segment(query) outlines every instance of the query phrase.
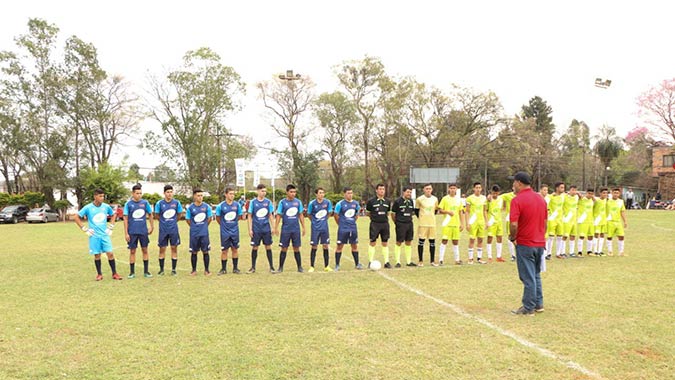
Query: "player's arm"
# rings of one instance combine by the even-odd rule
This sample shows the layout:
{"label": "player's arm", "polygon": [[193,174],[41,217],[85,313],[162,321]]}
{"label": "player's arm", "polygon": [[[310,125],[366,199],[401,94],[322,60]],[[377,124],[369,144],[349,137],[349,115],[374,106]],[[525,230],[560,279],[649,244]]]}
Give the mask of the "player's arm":
{"label": "player's arm", "polygon": [[[216,208],[215,218],[218,225],[221,225],[221,204],[219,204]],[[238,201],[237,204],[239,204]]]}
{"label": "player's arm", "polygon": [[304,236],[306,235],[305,222],[303,213],[299,213],[299,220],[302,230],[302,235]]}
{"label": "player's arm", "polygon": [[462,209],[459,210],[460,228],[460,232],[466,229],[466,212]]}
{"label": "player's arm", "polygon": [[[470,215],[471,211],[471,204],[467,202],[466,207],[466,211],[465,211],[467,215]],[[470,225],[467,220],[467,226],[466,224],[467,229],[470,229]]]}
{"label": "player's arm", "polygon": [[210,205],[207,205],[207,217],[208,221],[207,222],[207,226],[209,226],[212,221],[213,217],[213,213]]}
{"label": "player's arm", "polygon": [[626,213],[625,209],[622,209],[621,212],[621,217],[623,222],[624,228],[627,228],[627,224]]}
{"label": "player's arm", "polygon": [[188,226],[190,227],[191,225],[191,214],[189,206],[188,207],[186,210],[185,220]]}
{"label": "player's arm", "polygon": [[128,242],[130,242],[130,237],[128,231],[129,224],[128,217],[128,202],[129,204],[128,200],[125,204],[123,214],[124,227],[125,239]]}
{"label": "player's arm", "polygon": [[360,213],[361,209],[360,205],[357,204],[355,216],[354,218],[355,222],[358,220]]}
{"label": "player's arm", "polygon": [[483,206],[483,213],[484,219],[486,223],[486,225],[489,220],[488,211],[488,205],[486,204],[484,208]]}
{"label": "player's arm", "polygon": [[341,208],[341,201],[337,203],[335,207],[333,216],[337,225],[339,226],[339,216]]}
{"label": "player's arm", "polygon": [[[152,208],[148,202],[147,204],[146,211],[149,215],[149,224],[148,235],[152,234],[152,233],[154,230],[154,216],[152,210]],[[113,226],[114,228],[114,223]]]}

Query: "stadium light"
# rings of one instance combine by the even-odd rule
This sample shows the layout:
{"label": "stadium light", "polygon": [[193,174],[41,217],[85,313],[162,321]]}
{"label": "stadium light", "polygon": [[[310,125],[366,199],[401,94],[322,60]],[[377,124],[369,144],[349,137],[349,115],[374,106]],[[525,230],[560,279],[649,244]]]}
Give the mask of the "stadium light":
{"label": "stadium light", "polygon": [[284,74],[278,75],[279,79],[287,81],[293,81],[301,79],[302,76],[299,74],[294,74],[293,70],[286,70],[286,73]]}
{"label": "stadium light", "polygon": [[610,79],[608,79],[596,78],[595,81],[594,85],[599,88],[608,89],[610,86],[612,82]]}

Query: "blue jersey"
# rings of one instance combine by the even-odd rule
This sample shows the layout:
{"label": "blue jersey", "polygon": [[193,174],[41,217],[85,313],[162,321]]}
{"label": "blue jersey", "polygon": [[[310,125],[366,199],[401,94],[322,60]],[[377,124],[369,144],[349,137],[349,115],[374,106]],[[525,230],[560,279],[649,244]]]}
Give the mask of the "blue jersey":
{"label": "blue jersey", "polygon": [[265,198],[261,201],[257,198],[255,198],[250,201],[248,211],[247,211],[252,217],[252,227],[253,231],[258,233],[271,232],[271,227],[269,223],[269,215],[274,212],[274,208],[271,200]]}
{"label": "blue jersey", "polygon": [[243,213],[243,209],[239,202],[232,202],[232,204],[228,204],[225,200],[216,207],[216,216],[220,218],[220,228],[221,234],[230,235],[234,235],[239,236],[239,227],[238,222],[239,218]]}
{"label": "blue jersey", "polygon": [[209,219],[213,216],[211,206],[205,203],[198,206],[191,203],[186,209],[186,219],[190,221],[190,237],[208,236],[208,223]]}
{"label": "blue jersey", "polygon": [[356,231],[356,219],[360,210],[360,206],[358,202],[353,200],[349,202],[345,200],[342,200],[336,204],[334,211],[335,214],[339,215],[339,221],[338,226],[340,230],[349,231]]}
{"label": "blue jersey", "polygon": [[148,213],[152,213],[152,208],[147,200],[142,199],[137,202],[131,199],[125,203],[123,215],[127,217],[128,225],[128,229],[127,233],[130,235],[148,235],[148,230],[146,221]]}
{"label": "blue jersey", "polygon": [[171,202],[167,202],[163,199],[155,204],[154,211],[155,214],[159,215],[159,228],[160,234],[178,234],[178,229],[177,224],[179,215],[183,212],[182,204],[178,201],[172,198]]}
{"label": "blue jersey", "polygon": [[288,232],[299,231],[299,225],[298,216],[304,211],[303,207],[302,202],[298,199],[289,200],[285,198],[280,201],[277,208],[277,215],[281,215],[283,223],[282,227],[282,231]]}
{"label": "blue jersey", "polygon": [[90,228],[94,230],[94,236],[101,237],[107,237],[106,231],[107,227],[107,220],[108,216],[112,216],[114,214],[112,209],[107,203],[103,203],[99,206],[94,205],[94,203],[89,203],[82,208],[78,213],[79,217],[83,218],[86,217]]}
{"label": "blue jersey", "polygon": [[333,211],[333,207],[331,201],[325,198],[320,204],[316,199],[309,203],[308,208],[308,215],[311,216],[312,224],[312,231],[328,231],[328,220],[329,214]]}

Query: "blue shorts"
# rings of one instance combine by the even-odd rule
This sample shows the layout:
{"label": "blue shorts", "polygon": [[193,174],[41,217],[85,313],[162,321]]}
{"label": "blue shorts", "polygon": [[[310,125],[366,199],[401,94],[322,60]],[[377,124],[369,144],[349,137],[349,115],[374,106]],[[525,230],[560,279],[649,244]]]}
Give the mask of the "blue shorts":
{"label": "blue shorts", "polygon": [[301,247],[301,236],[300,231],[294,231],[284,232],[282,229],[279,246],[285,248],[289,247],[291,241],[293,247]]}
{"label": "blue shorts", "polygon": [[190,238],[189,251],[192,253],[196,253],[200,251],[207,254],[210,250],[210,244],[209,235],[203,236],[191,236]]}
{"label": "blue shorts", "polygon": [[144,248],[148,247],[149,243],[149,238],[147,234],[130,234],[130,240],[128,243],[128,248],[131,249],[135,249],[137,248],[139,243],[142,248]]}
{"label": "blue shorts", "polygon": [[158,244],[159,247],[166,247],[167,245],[176,246],[180,245],[180,237],[178,233],[168,233],[170,234],[164,233],[166,234],[161,234],[159,235]]}
{"label": "blue shorts", "polygon": [[239,247],[239,237],[238,233],[237,235],[232,234],[232,235],[221,234],[220,238],[221,240],[221,250],[225,250],[230,248],[234,248],[238,249]]}
{"label": "blue shorts", "polygon": [[255,232],[254,230],[253,236],[251,240],[251,246],[257,247],[258,246],[262,243],[263,245],[268,246],[272,244],[272,236],[271,231],[259,232]]}
{"label": "blue shorts", "polygon": [[112,252],[113,248],[110,236],[101,237],[95,236],[89,237],[89,254],[94,255],[103,253]]}
{"label": "blue shorts", "polygon": [[358,233],[356,230],[350,231],[346,231],[338,230],[337,239],[337,243],[338,245],[347,244],[358,244]]}
{"label": "blue shorts", "polygon": [[324,244],[328,244],[330,243],[329,232],[328,230],[316,230],[312,229],[311,234],[311,236],[310,245],[315,246],[313,245]]}

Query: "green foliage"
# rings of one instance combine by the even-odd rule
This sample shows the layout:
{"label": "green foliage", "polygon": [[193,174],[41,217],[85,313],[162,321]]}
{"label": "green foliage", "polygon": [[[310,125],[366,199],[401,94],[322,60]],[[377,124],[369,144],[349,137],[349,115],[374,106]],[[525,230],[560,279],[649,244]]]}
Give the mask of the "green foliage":
{"label": "green foliage", "polygon": [[152,205],[156,204],[156,203],[162,199],[163,199],[163,195],[162,195],[155,193],[144,193],[141,198],[146,200]]}
{"label": "green foliage", "polygon": [[298,196],[306,205],[312,196],[319,180],[319,172],[318,174],[320,152],[310,152],[308,153],[298,153],[295,158],[295,165],[294,176],[298,192]]}
{"label": "green foliage", "polygon": [[123,187],[123,182],[126,177],[125,171],[120,168],[116,168],[108,164],[102,164],[97,169],[87,168],[82,171],[80,177],[83,188],[83,201],[85,205],[93,200],[94,189],[100,188],[105,191],[106,199],[107,203],[117,203],[128,198],[129,191]]}
{"label": "green foliage", "polygon": [[58,211],[66,210],[68,208],[72,206],[72,204],[66,199],[61,199],[63,200],[58,200],[54,202],[53,208]]}
{"label": "green foliage", "polygon": [[23,193],[17,194],[0,193],[0,208],[4,207],[8,205],[24,205],[32,209],[37,203],[38,207],[39,207],[45,204],[45,198],[44,194],[37,192],[32,192],[28,191]]}
{"label": "green foliage", "polygon": [[333,205],[334,205],[343,199],[344,199],[344,194],[340,193],[326,193],[325,196],[325,198],[331,201]]}
{"label": "green foliage", "polygon": [[211,205],[215,205],[219,204],[222,200],[220,196],[213,194],[215,195],[204,196],[203,201]]}
{"label": "green foliage", "polygon": [[539,96],[535,96],[529,100],[528,104],[522,106],[521,115],[525,118],[535,118],[535,130],[542,133],[548,137],[549,142],[552,137],[555,130],[555,126],[553,123],[553,119],[551,115],[553,111],[551,106],[548,105],[546,101]]}
{"label": "green foliage", "polygon": [[174,199],[175,199],[180,202],[183,206],[186,206],[191,203],[191,198],[185,195],[179,194],[174,194]]}

